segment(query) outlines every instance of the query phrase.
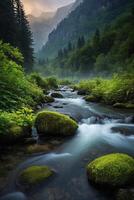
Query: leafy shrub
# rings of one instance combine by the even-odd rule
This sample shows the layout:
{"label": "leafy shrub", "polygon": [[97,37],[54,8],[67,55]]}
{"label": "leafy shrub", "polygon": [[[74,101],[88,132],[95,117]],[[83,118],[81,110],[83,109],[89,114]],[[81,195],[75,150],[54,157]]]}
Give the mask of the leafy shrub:
{"label": "leafy shrub", "polygon": [[[117,102],[122,103],[127,103],[125,102],[134,103],[134,81],[133,74],[127,73],[123,73],[125,74],[119,75],[115,74],[112,78],[108,79],[104,79],[100,78],[90,80],[82,81],[77,85],[78,90],[79,89],[83,89],[85,90],[91,95],[100,101],[104,102],[108,104],[113,104]],[[88,98],[87,99],[88,101]]]}
{"label": "leafy shrub", "polygon": [[29,79],[33,82],[35,83],[41,88],[45,91],[52,89],[54,89],[58,87],[58,82],[56,78],[54,77],[49,77],[45,78],[43,77],[38,73],[32,73],[31,75],[30,73]]}
{"label": "leafy shrub", "polygon": [[33,113],[33,111],[31,109],[24,107],[23,108],[15,112],[10,112],[12,113],[6,112],[1,111],[0,114],[0,134],[1,142],[2,142],[6,140],[8,144],[8,141],[13,140],[17,138],[20,138],[24,136],[28,137],[30,133],[31,128],[34,122],[35,116]]}
{"label": "leafy shrub", "polygon": [[14,48],[8,44],[3,44],[5,43],[0,42],[0,96],[1,94],[0,103],[0,109],[9,111],[16,110],[23,106],[28,105],[33,106],[39,102],[40,102],[43,96],[43,92],[42,91],[35,83],[31,83],[27,78],[20,64],[23,60],[22,54],[20,53],[18,49]]}

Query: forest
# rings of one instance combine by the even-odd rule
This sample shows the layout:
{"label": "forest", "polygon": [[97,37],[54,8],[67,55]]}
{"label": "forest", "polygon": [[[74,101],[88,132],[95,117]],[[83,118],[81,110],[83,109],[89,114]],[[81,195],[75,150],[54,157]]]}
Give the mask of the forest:
{"label": "forest", "polygon": [[[3,200],[78,200],[134,200],[134,2],[125,0],[85,0],[81,1],[77,0],[66,6],[59,8],[64,10],[66,16],[61,15],[61,20],[49,34],[47,41],[37,53],[34,48],[34,36],[38,32],[32,32],[30,21],[26,11],[25,2],[20,0],[5,0],[0,2],[0,122],[0,199]],[[43,0],[44,6],[47,1]],[[36,20],[36,24],[41,23]]]}

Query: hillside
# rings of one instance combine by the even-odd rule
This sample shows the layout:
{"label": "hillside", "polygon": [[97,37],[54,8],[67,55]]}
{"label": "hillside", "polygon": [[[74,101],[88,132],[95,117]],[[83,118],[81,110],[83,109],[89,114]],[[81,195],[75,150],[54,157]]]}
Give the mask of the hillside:
{"label": "hillside", "polygon": [[30,23],[31,29],[33,33],[34,43],[34,48],[36,52],[42,48],[45,43],[46,43],[48,39],[48,35],[52,32],[63,19],[68,16],[68,14],[72,12],[72,11],[76,9],[76,7],[80,4],[82,0],[78,0],[74,3],[72,3],[66,6],[62,7],[61,7],[55,12],[46,12],[42,13],[39,17],[35,17],[30,15],[28,16]]}
{"label": "hillside", "polygon": [[120,14],[124,12],[128,9],[133,6],[133,0],[128,1],[126,0],[84,0],[72,13],[59,24],[56,30],[55,30],[49,35],[49,39],[46,45],[45,45],[40,53],[40,58],[44,59],[48,57],[51,58],[56,56],[58,50],[62,47],[66,47],[69,41],[73,42],[74,43],[77,41],[78,37],[84,35],[86,39],[93,35],[93,34],[97,28],[102,29],[108,24],[115,20]]}
{"label": "hillside", "polygon": [[102,75],[109,75],[116,72],[127,71],[134,71],[134,13],[133,9],[131,9],[118,16],[119,17],[110,24],[102,31],[98,29],[94,32],[93,36],[86,41],[81,42],[82,38],[78,39],[75,49],[70,41],[68,44],[67,48],[61,48],[58,53],[55,59],[50,60],[46,65],[44,69],[50,68],[54,73],[58,73],[58,75],[63,76],[78,75],[76,76],[82,75],[86,76],[99,74]]}

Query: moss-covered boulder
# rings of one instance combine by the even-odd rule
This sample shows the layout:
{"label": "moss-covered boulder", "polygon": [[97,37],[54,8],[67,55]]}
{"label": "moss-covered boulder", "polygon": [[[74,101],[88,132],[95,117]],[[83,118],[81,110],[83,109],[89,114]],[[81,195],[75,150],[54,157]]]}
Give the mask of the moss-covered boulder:
{"label": "moss-covered boulder", "polygon": [[19,180],[20,178],[20,184],[21,184],[25,187],[30,187],[41,183],[46,180],[46,179],[52,175],[53,175],[53,171],[47,166],[33,166],[29,167],[23,171],[22,172],[20,175]]}
{"label": "moss-covered boulder", "polygon": [[51,96],[46,96],[48,95],[44,96],[44,103],[53,103],[55,101],[53,97]]}
{"label": "moss-covered boulder", "polygon": [[43,111],[45,112],[40,112],[37,116],[35,122],[35,126],[37,129],[39,135],[50,136],[69,136],[74,135],[78,127],[77,123],[68,116],[66,115],[61,114],[57,112],[47,111]]}
{"label": "moss-covered boulder", "polygon": [[102,185],[104,185],[114,187],[118,187],[126,185],[131,183],[132,180],[134,183],[134,159],[131,157],[125,154],[121,154],[117,153],[116,154],[112,154],[106,155],[102,157],[98,158],[92,162],[88,164],[87,169],[88,179],[94,183],[101,186]]}
{"label": "moss-covered boulder", "polygon": [[56,98],[64,98],[62,94],[57,92],[55,92],[51,94],[51,97]]}

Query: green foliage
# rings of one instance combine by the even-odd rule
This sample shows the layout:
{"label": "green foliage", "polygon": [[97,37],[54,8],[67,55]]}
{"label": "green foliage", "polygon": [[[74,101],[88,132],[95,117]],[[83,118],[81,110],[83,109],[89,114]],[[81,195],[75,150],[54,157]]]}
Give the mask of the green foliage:
{"label": "green foliage", "polygon": [[39,134],[41,135],[48,136],[69,136],[74,135],[78,127],[77,123],[69,117],[65,115],[55,112],[47,111],[43,111],[38,114],[35,121],[35,125],[37,129]]}
{"label": "green foliage", "polygon": [[[134,5],[134,1],[132,0],[126,1],[128,0],[117,0],[119,1],[111,0],[94,0],[84,0],[73,12],[69,14],[69,16],[62,21],[55,30],[51,33],[48,41],[46,45],[42,48],[41,55],[40,55],[42,58],[47,57],[51,58],[55,56],[56,56],[57,52],[59,49],[67,47],[68,42],[71,41],[71,43],[75,44],[77,43],[77,39],[83,35],[86,39],[90,37],[91,38],[96,29],[100,29],[101,32],[105,26],[105,25],[109,26],[112,22],[116,20],[118,16],[119,16],[123,13],[125,13],[129,10],[131,10]],[[70,66],[68,65],[68,67],[72,67]],[[109,27],[106,28],[109,29]]]}
{"label": "green foliage", "polygon": [[87,95],[86,99],[87,101],[89,100],[90,102],[90,96],[94,97],[98,101],[104,102],[108,104],[123,103],[129,103],[128,107],[134,103],[134,81],[133,74],[127,73],[123,73],[125,74],[119,75],[115,74],[112,78],[108,79],[99,78],[83,81],[80,82],[77,86],[78,89],[82,89],[87,91],[88,94],[89,92],[89,99]]}
{"label": "green foliage", "polygon": [[100,29],[94,30],[94,34],[86,41],[84,46],[77,45],[79,47],[73,49],[65,55],[62,52],[62,55],[52,60],[49,65],[55,69],[58,68],[57,73],[60,72],[60,76],[71,76],[72,74],[81,75],[87,76],[87,73],[93,75],[97,73],[104,74],[111,74],[120,72],[125,71],[130,72],[134,72],[134,47],[133,49],[134,43],[134,19],[132,10],[126,8],[126,11],[122,12],[108,25]]}
{"label": "green foliage", "polygon": [[38,73],[34,73],[36,72],[32,73],[31,73],[29,77],[29,81],[30,79],[33,83],[34,82],[41,88],[45,91],[47,91],[51,89],[56,89],[58,86],[58,80],[54,77],[53,76],[45,78],[43,77]]}
{"label": "green foliage", "polygon": [[9,142],[12,139],[20,138],[25,135],[26,135],[27,138],[29,135],[29,128],[31,128],[33,124],[35,119],[35,114],[34,116],[33,110],[32,110],[28,108],[24,107],[19,110],[15,112],[7,112],[1,111],[0,114],[0,139],[3,140],[7,140],[7,144],[9,139]]}
{"label": "green foliage", "polygon": [[87,171],[89,180],[90,180],[97,184],[118,187],[126,185],[131,183],[132,182],[133,184],[134,170],[134,159],[131,157],[125,154],[121,154],[117,153],[116,154],[112,154],[106,155],[102,157],[98,158],[92,162],[87,166]]}
{"label": "green foliage", "polygon": [[24,59],[23,58],[23,63],[27,71],[30,71],[32,67],[33,63],[33,59],[32,36],[29,25],[29,23],[26,17],[21,0],[7,0],[3,1],[0,1],[0,11],[1,9],[0,16],[0,28],[1,26],[0,33],[0,40],[2,40],[4,42],[9,43],[15,47],[18,47],[23,55]]}
{"label": "green foliage", "polygon": [[29,187],[39,184],[45,180],[53,174],[52,170],[49,167],[45,166],[32,166],[28,168],[23,171],[20,176],[20,180],[21,184],[22,184],[26,187]]}
{"label": "green foliage", "polygon": [[23,70],[21,66],[17,63],[21,63],[23,60],[22,54],[20,53],[18,49],[14,48],[8,44],[3,44],[5,43],[0,42],[0,96],[1,94],[0,103],[0,109],[9,111],[18,109],[23,106],[29,106],[27,105],[33,106],[39,102],[40,102],[43,96],[43,92],[42,91],[36,84],[29,81],[25,75]]}

